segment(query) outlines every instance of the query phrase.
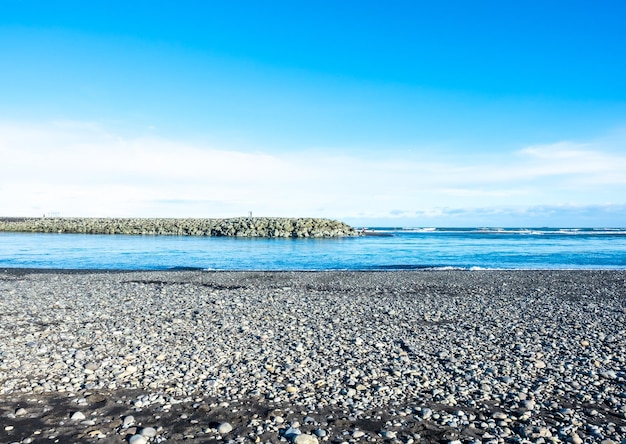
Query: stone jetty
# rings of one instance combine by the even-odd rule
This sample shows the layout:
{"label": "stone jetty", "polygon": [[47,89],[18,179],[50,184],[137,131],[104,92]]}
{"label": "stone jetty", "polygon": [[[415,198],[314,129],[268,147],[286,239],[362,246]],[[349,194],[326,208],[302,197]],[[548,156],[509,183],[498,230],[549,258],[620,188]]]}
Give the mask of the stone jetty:
{"label": "stone jetty", "polygon": [[321,218],[284,218],[262,217],[221,218],[49,218],[0,218],[0,231],[9,232],[70,233],[97,234],[155,235],[194,236],[214,236],[290,238],[325,238],[355,236],[359,233],[354,228],[340,221]]}

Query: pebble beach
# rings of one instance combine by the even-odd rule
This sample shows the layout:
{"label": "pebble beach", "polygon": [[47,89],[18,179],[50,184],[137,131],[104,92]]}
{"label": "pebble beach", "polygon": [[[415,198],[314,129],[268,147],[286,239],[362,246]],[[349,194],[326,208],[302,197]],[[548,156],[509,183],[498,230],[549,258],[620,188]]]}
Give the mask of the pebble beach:
{"label": "pebble beach", "polygon": [[353,443],[368,442],[417,443],[626,443],[626,271],[484,271],[304,272],[222,272],[188,271],[113,272],[0,269],[0,443],[98,442],[103,443],[217,442],[232,443]]}

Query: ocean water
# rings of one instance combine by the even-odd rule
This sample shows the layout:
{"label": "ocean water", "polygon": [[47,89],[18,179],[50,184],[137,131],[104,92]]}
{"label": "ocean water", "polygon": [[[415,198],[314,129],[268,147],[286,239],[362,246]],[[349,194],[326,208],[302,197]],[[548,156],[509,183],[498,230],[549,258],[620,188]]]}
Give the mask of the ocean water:
{"label": "ocean water", "polygon": [[626,269],[626,229],[544,229],[426,228],[406,229],[380,228],[372,231],[375,235],[337,239],[277,239],[104,235],[24,233],[0,233],[0,268],[27,268],[137,270],[192,269],[223,270],[385,270],[447,268],[472,269]]}

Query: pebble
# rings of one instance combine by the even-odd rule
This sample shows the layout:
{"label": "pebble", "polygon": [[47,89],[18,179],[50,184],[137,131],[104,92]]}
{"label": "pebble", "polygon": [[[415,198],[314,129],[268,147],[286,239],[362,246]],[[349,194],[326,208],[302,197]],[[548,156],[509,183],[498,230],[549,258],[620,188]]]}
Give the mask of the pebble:
{"label": "pebble", "polygon": [[90,363],[86,363],[84,367],[85,369],[93,371],[97,370],[99,367],[99,365],[98,364],[93,362],[88,362]]}
{"label": "pebble", "polygon": [[392,440],[396,438],[397,436],[396,432],[394,431],[385,430],[381,431],[381,436],[386,439],[388,440]]}
{"label": "pebble", "polygon": [[[626,341],[626,312],[623,307],[625,271],[477,271],[467,272],[442,270],[425,272],[364,273],[342,272],[308,273],[162,272],[27,274],[15,280],[9,271],[0,278],[0,293],[12,296],[0,299],[0,312],[5,313],[0,392],[2,396],[70,395],[76,411],[64,427],[97,427],[106,431],[91,394],[130,389],[143,394],[120,403],[152,427],[137,427],[134,416],[117,413],[115,433],[157,442],[170,436],[172,431],[157,432],[160,419],[144,420],[147,411],[171,416],[189,427],[180,437],[216,432],[193,423],[206,399],[218,400],[204,411],[226,410],[216,431],[227,436],[240,415],[238,401],[257,398],[273,413],[256,419],[250,431],[266,441],[315,439],[333,441],[374,440],[376,434],[354,429],[359,420],[379,421],[380,436],[390,441],[424,440],[404,431],[405,427],[449,428],[462,435],[459,440],[470,443],[475,435],[486,442],[536,442],[608,440],[619,443],[626,439],[625,357]],[[6,418],[40,415],[40,408],[7,409]],[[191,411],[175,407],[181,403],[197,406]],[[332,420],[317,413],[332,410]]]}
{"label": "pebble", "polygon": [[535,408],[536,404],[534,401],[530,400],[524,400],[522,403],[522,405],[525,409],[532,410]]}
{"label": "pebble", "polygon": [[568,437],[567,441],[572,443],[573,444],[581,444],[584,442],[580,437],[578,434],[575,433]]}
{"label": "pebble", "polygon": [[298,434],[293,441],[296,444],[318,444],[319,442],[317,438],[315,436],[307,434]]}
{"label": "pebble", "polygon": [[316,431],[314,432],[317,437],[323,437],[327,436],[327,434],[326,430],[317,428],[319,429],[314,430]]}
{"label": "pebble", "polygon": [[86,419],[86,417],[83,412],[77,411],[72,414],[70,418],[73,421],[81,421]]}
{"label": "pebble", "polygon": [[301,434],[301,431],[296,428],[290,427],[283,431],[283,436],[288,439],[292,440],[296,438],[297,436]]}
{"label": "pebble", "polygon": [[155,428],[151,427],[145,427],[141,429],[140,434],[145,437],[147,438],[151,438],[156,436],[157,432]]}
{"label": "pebble", "polygon": [[217,428],[218,433],[222,435],[230,433],[233,429],[232,425],[231,424],[227,422],[222,422],[224,423],[220,423]]}
{"label": "pebble", "polygon": [[128,443],[131,444],[145,444],[149,441],[143,435],[139,434],[134,434],[136,435],[132,435],[128,440]]}
{"label": "pebble", "polygon": [[433,411],[429,408],[422,408],[421,413],[422,418],[426,420],[431,418],[433,414]]}

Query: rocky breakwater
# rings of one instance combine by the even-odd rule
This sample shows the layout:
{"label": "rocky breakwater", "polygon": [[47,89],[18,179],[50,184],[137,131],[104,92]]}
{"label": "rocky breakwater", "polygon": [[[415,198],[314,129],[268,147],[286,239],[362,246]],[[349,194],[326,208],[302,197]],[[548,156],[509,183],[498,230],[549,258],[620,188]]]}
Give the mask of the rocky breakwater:
{"label": "rocky breakwater", "polygon": [[320,218],[276,218],[257,217],[253,218],[79,218],[0,218],[0,231],[11,232],[70,233],[97,234],[167,235],[261,237],[325,238],[353,236],[358,234],[355,229],[340,221]]}

